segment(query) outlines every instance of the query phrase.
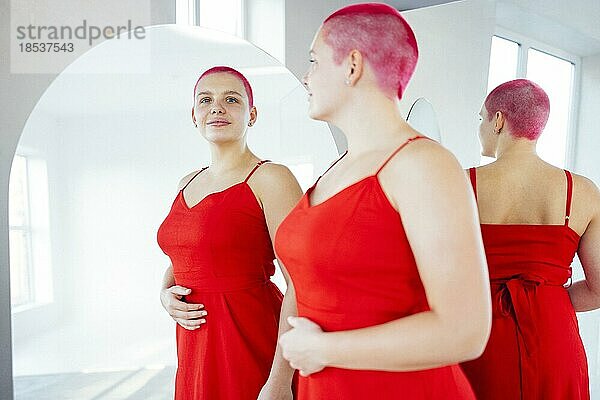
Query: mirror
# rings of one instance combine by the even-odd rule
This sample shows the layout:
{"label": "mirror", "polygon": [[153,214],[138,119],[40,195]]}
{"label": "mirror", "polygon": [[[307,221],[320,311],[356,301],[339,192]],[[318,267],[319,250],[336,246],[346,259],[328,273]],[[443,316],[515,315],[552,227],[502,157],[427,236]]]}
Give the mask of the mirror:
{"label": "mirror", "polygon": [[426,136],[437,141],[437,142],[441,143],[441,137],[436,114],[430,102],[425,98],[421,97],[415,101],[408,112],[407,121],[412,127]]}
{"label": "mirror", "polygon": [[253,87],[259,118],[248,134],[249,145],[258,155],[289,166],[305,190],[338,154],[327,125],[308,119],[306,92],[298,80],[277,61],[252,44],[225,34],[194,27],[166,25],[147,28],[145,41],[108,40],[86,53],[63,71],[39,100],[24,128],[14,163],[10,199],[11,225],[19,223],[26,228],[23,234],[11,229],[11,254],[25,272],[21,275],[13,273],[12,292],[19,304],[13,306],[13,364],[16,398],[141,398],[172,398],[174,367],[176,363],[174,323],[159,304],[159,287],[169,260],[156,243],[156,232],[175,198],[178,179],[210,162],[209,148],[193,126],[190,116],[194,83],[201,72],[215,65],[230,65],[246,75]]}

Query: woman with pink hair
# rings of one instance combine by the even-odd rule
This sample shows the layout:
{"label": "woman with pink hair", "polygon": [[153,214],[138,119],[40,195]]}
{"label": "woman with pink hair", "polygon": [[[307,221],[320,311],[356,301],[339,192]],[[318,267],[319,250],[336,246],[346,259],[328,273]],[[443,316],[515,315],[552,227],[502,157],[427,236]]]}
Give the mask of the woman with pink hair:
{"label": "woman with pink hair", "polygon": [[[453,155],[437,143],[427,139],[408,125],[400,113],[398,103],[415,68],[418,55],[416,40],[410,27],[397,10],[387,5],[370,3],[345,7],[328,17],[317,33],[310,50],[311,67],[303,79],[309,93],[309,114],[311,118],[331,123],[341,128],[348,140],[348,149],[308,191],[279,227],[275,242],[276,253],[290,274],[297,305],[297,316],[290,315],[280,337],[276,363],[280,355],[299,371],[298,399],[473,399],[473,392],[457,363],[478,357],[484,349],[490,326],[489,284],[473,194],[459,164]],[[278,381],[275,368],[268,382]]]}
{"label": "woman with pink hair", "polygon": [[209,144],[212,157],[211,164],[184,177],[179,184],[178,193],[168,215],[158,230],[158,243],[173,263],[165,272],[161,298],[162,305],[177,323],[176,331],[178,362],[175,386],[175,400],[255,400],[268,377],[276,346],[282,295],[270,279],[274,272],[272,239],[280,222],[299,199],[302,192],[292,173],[284,166],[262,160],[250,151],[246,142],[248,127],[254,126],[257,116],[250,84],[242,74],[230,67],[214,67],[202,73],[194,88],[193,123]]}
{"label": "woman with pink hair", "polygon": [[[589,399],[588,375],[585,351],[580,337],[575,312],[592,310],[600,307],[600,194],[596,186],[588,179],[545,163],[536,153],[536,144],[549,116],[550,105],[548,97],[541,87],[525,78],[502,83],[488,95],[480,112],[481,122],[479,132],[483,155],[497,158],[493,163],[477,168],[471,168],[469,172],[478,203],[482,234],[490,272],[493,312],[492,330],[488,345],[479,359],[462,364],[478,399],[493,400],[542,399],[546,400]],[[571,276],[571,263],[576,252],[581,260],[586,279],[568,286]]]}

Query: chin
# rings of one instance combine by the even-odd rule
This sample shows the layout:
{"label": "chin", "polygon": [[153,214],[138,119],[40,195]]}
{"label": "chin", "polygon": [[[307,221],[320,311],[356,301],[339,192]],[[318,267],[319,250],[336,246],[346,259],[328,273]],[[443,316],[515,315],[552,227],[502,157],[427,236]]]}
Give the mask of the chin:
{"label": "chin", "polygon": [[312,119],[320,121],[328,122],[328,121],[325,114],[324,113],[319,111],[316,107],[311,104],[308,111],[308,116]]}
{"label": "chin", "polygon": [[215,143],[224,143],[234,141],[237,139],[234,135],[229,134],[222,132],[224,133],[212,132],[208,132],[208,133],[204,135],[204,137],[208,142]]}
{"label": "chin", "polygon": [[308,115],[311,119],[320,121],[324,121],[320,116],[319,114],[312,111],[309,111]]}

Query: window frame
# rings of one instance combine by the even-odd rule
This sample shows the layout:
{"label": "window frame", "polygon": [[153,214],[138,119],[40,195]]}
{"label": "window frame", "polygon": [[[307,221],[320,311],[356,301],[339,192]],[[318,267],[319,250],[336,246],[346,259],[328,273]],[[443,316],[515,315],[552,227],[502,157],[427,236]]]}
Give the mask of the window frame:
{"label": "window frame", "polygon": [[[21,153],[15,153],[15,158],[19,157],[23,159],[25,164],[25,194],[26,202],[24,224],[20,225],[11,225],[9,217],[9,238],[12,231],[20,231],[24,233],[27,248],[26,255],[26,265],[25,270],[28,276],[27,301],[20,304],[13,304],[11,299],[11,310],[15,312],[35,306],[36,302],[35,293],[35,270],[33,262],[33,242],[32,240],[33,232],[31,212],[31,192],[30,188],[31,184],[30,173],[30,158],[27,154]],[[11,259],[9,256],[9,270],[12,271],[11,264]],[[9,208],[10,206],[10,197],[9,199]]]}
{"label": "window frame", "polygon": [[[175,23],[179,25],[184,25],[197,26],[201,27],[200,22],[200,2],[205,0],[175,0],[176,14],[176,19]],[[233,34],[245,40],[248,36],[247,25],[248,13],[247,0],[237,0],[240,4],[240,30],[239,34]],[[183,4],[187,4],[187,22],[183,22],[177,21],[177,8],[186,6]]]}
{"label": "window frame", "polygon": [[[18,146],[14,156],[24,158],[26,163],[26,195],[27,207],[26,211],[27,237],[27,266],[29,281],[29,302],[13,305],[11,300],[11,315],[27,314],[30,310],[39,309],[55,303],[54,290],[55,278],[52,266],[51,225],[49,191],[49,180],[47,160],[36,151],[27,147]],[[15,229],[22,230],[19,225],[13,225],[9,223],[9,233]],[[9,192],[9,213],[10,215],[11,200]],[[9,257],[9,270],[11,262]]]}

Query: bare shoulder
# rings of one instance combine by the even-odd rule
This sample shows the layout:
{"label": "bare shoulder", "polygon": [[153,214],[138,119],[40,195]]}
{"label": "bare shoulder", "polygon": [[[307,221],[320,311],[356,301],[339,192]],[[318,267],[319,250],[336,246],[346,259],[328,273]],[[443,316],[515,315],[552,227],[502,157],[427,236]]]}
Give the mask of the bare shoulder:
{"label": "bare shoulder", "polygon": [[249,180],[249,184],[254,192],[266,213],[267,221],[272,221],[275,214],[275,221],[281,221],[294,205],[298,202],[302,195],[302,191],[293,173],[285,165],[270,162],[262,165],[256,171]]}
{"label": "bare shoulder", "polygon": [[180,191],[186,184],[190,182],[190,181],[194,176],[200,172],[200,170],[196,170],[196,171],[191,172],[183,177],[179,182],[178,185],[178,189],[176,190]]}
{"label": "bare shoulder", "polygon": [[[432,202],[436,204],[453,204],[468,201],[468,196],[471,192],[469,188],[468,179],[462,167],[454,155],[438,143],[430,140],[419,140],[409,144],[392,158],[379,175],[381,186],[393,207],[398,210],[408,207],[409,209],[427,207]],[[438,202],[442,196],[445,202]]]}
{"label": "bare shoulder", "polygon": [[591,208],[591,212],[597,215],[600,215],[600,191],[595,183],[590,179],[582,175],[572,173],[573,179],[573,192],[574,200],[586,205]]}
{"label": "bare shoulder", "polygon": [[271,191],[290,190],[299,188],[298,182],[289,168],[281,164],[271,162],[267,162],[260,166],[252,176],[249,182],[258,193],[267,193]]}
{"label": "bare shoulder", "polygon": [[402,177],[400,180],[396,179],[392,180],[399,183],[403,181],[407,183],[415,183],[419,182],[421,185],[429,183],[435,184],[439,181],[449,181],[464,180],[465,176],[465,171],[452,153],[437,142],[430,140],[419,140],[409,144],[390,160],[382,172],[389,176]]}

